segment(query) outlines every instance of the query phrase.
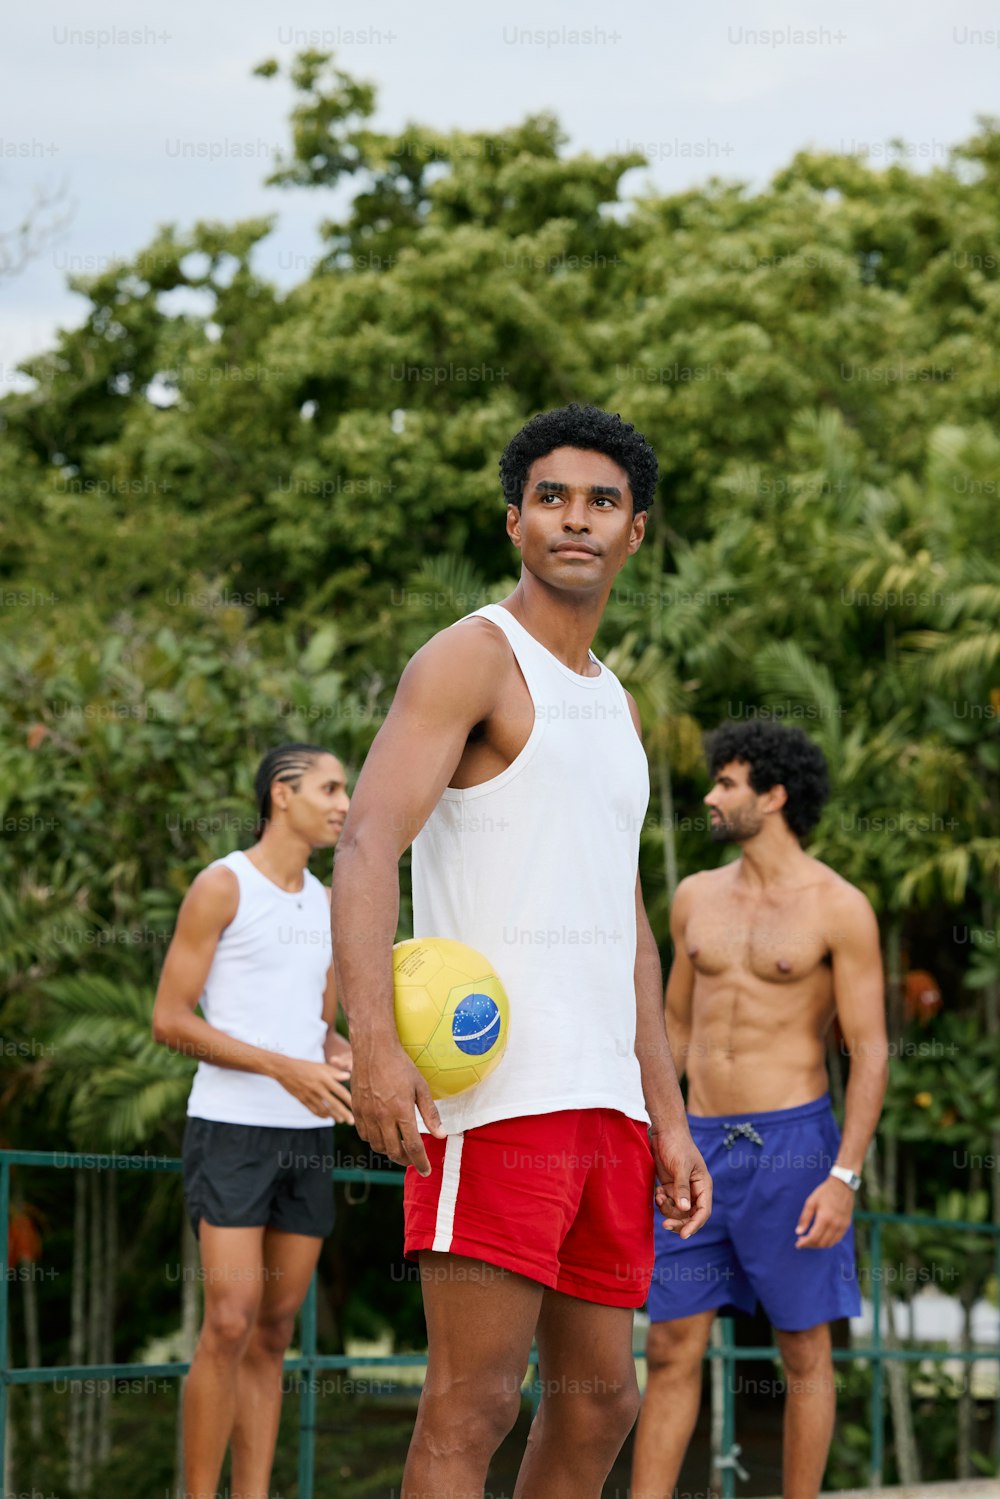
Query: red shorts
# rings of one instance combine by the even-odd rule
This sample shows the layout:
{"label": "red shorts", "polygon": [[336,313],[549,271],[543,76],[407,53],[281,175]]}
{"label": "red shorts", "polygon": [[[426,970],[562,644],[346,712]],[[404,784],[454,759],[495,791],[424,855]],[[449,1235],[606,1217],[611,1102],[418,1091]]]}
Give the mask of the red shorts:
{"label": "red shorts", "polygon": [[595,1108],[517,1117],[492,1123],[440,1139],[422,1136],[432,1170],[427,1178],[408,1166],[404,1185],[405,1255],[413,1259],[419,1250],[446,1251],[505,1268],[579,1299],[610,1306],[639,1307],[646,1301],[654,1259],[653,1226],[654,1165],[646,1125],[610,1108]]}

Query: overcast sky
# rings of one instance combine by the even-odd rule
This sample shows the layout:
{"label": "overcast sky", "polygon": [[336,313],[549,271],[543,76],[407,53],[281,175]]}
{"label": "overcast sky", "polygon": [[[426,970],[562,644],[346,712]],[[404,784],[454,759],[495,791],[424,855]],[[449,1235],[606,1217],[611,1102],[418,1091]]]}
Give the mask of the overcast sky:
{"label": "overcast sky", "polygon": [[65,236],[15,279],[0,283],[0,385],[10,385],[16,362],[51,345],[54,328],[79,323],[86,303],[65,287],[68,273],[96,270],[147,245],[158,225],[278,213],[280,225],[257,258],[260,271],[284,285],[299,279],[318,245],[313,226],[330,211],[330,194],[263,188],[275,152],[287,146],[288,85],[251,77],[252,66],[267,57],[286,59],[308,45],[335,51],[340,67],[378,85],[377,126],[392,130],[413,119],[442,128],[497,128],[544,109],[557,112],[574,148],[600,154],[640,147],[650,156],[650,170],[625,179],[634,192],[647,176],[664,190],[685,188],[714,173],[761,184],[802,146],[869,152],[877,160],[891,159],[893,137],[907,141],[912,162],[926,168],[946,159],[948,147],[972,133],[976,114],[1000,112],[1000,9],[984,0],[797,0],[714,0],[701,8],[656,0],[618,0],[610,5],[544,0],[476,6],[474,0],[357,0],[337,6],[317,0],[180,0],[158,5],[112,0],[37,0],[6,10],[2,33],[3,75],[0,93],[0,231],[17,223],[36,191],[64,186],[74,210]]}

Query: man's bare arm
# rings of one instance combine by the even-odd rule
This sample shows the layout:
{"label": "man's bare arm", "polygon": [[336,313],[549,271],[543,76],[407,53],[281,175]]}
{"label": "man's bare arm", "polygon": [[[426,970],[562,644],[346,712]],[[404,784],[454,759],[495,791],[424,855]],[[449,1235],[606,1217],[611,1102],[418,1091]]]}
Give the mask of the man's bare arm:
{"label": "man's bare arm", "polygon": [[350,1075],[352,1054],[349,1041],[337,1030],[338,999],[334,963],[331,955],[331,963],[328,970],[324,993],[322,1017],[328,1029],[324,1042],[324,1055],[327,1062],[335,1066],[340,1074],[346,1078]]}
{"label": "man's bare arm", "polygon": [[671,906],[670,929],[674,952],[664,998],[665,1023],[675,1069],[679,1080],[686,1070],[692,1027],[692,1014],[695,972],[688,956],[685,941],[685,933],[693,887],[692,876],[679,883]]}
{"label": "man's bare arm", "polygon": [[[668,1227],[687,1239],[710,1217],[712,1188],[708,1171],[692,1140],[664,1023],[662,969],[657,945],[645,907],[639,874],[635,885],[636,953],[634,974],[636,1001],[636,1031],[635,1050],[639,1063],[645,1103],[651,1122],[651,1143],[659,1184],[655,1198]],[[633,698],[627,696],[636,731],[640,734],[640,719]]]}
{"label": "man's bare arm", "polygon": [[635,973],[636,1003],[636,1053],[639,1060],[644,1097],[651,1122],[650,1141],[658,1176],[656,1204],[664,1216],[664,1225],[686,1239],[696,1232],[711,1216],[712,1184],[705,1164],[692,1139],[665,1028],[661,997],[663,980],[658,948],[645,909],[640,882],[637,876],[636,893],[637,939]]}
{"label": "man's bare arm", "polygon": [[391,954],[399,916],[398,861],[430,814],[454,774],[473,726],[489,718],[497,701],[498,686],[510,663],[510,649],[497,626],[478,621],[440,632],[413,657],[403,673],[391,708],[375,739],[357,783],[336,854],[332,890],[333,952],[340,998],[348,1020],[354,1056],[353,1104],[359,1133],[378,1151],[427,1175],[430,1166],[413,1116],[416,1103],[427,1126],[440,1130],[440,1120],[426,1084],[399,1043],[394,1024]]}
{"label": "man's bare arm", "polygon": [[850,1059],[842,1140],[837,1163],[859,1174],[881,1114],[888,1074],[888,1041],[886,1027],[883,968],[876,917],[866,897],[852,886],[841,895],[831,916],[837,927],[832,937],[834,993],[839,1023]]}
{"label": "man's bare arm", "polygon": [[658,948],[646,913],[640,879],[636,879],[636,950],[635,973],[636,1001],[636,1053],[639,1060],[646,1106],[654,1129],[667,1126],[686,1117],[665,1025],[661,1000],[662,972]]}
{"label": "man's bare arm", "polygon": [[[837,1013],[850,1058],[844,1125],[836,1163],[859,1174],[881,1113],[888,1072],[888,1047],[885,1019],[883,971],[876,918],[866,897],[854,887],[845,886],[831,899],[829,944],[833,959],[834,991]],[[849,1229],[855,1200],[850,1186],[830,1176],[805,1201],[797,1227],[797,1248],[825,1248],[837,1243]]]}
{"label": "man's bare arm", "polygon": [[318,1116],[351,1122],[350,1096],[339,1081],[341,1075],[323,1064],[301,1061],[239,1040],[218,1029],[195,1013],[222,933],[235,917],[239,901],[239,884],[230,869],[204,869],[193,882],[182,903],[175,931],[164,962],[153,1011],[152,1029],[155,1040],[173,1050],[225,1068],[244,1071],[273,1078]]}

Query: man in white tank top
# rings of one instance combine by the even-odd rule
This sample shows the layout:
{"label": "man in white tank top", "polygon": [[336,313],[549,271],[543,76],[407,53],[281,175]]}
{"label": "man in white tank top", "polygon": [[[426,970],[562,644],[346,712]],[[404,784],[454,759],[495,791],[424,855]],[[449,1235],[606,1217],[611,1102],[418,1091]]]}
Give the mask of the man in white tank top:
{"label": "man in white tank top", "polygon": [[215,1499],[227,1445],[232,1444],[232,1492],[250,1499],[267,1495],[280,1417],[282,1364],[332,1216],[333,1121],[354,1122],[345,1082],[351,1071],[350,1045],[335,1030],[337,1002],[331,957],[328,890],[305,867],[314,850],[335,846],[349,806],[344,769],[335,757],[318,746],[295,743],[268,752],[256,776],[261,837],[251,849],[218,859],[196,877],[182,904],[158,989],[153,1018],[155,1040],[200,1060],[190,1098],[183,1153],[185,1198],[201,1251],[205,1307],[203,1326],[184,1392],[185,1492],[189,1499]]}
{"label": "man in white tank top", "polygon": [[[533,1337],[537,1339],[543,1393],[516,1489],[517,1499],[596,1499],[639,1408],[631,1340],[634,1308],[644,1302],[653,1264],[652,1195],[668,1226],[689,1238],[710,1213],[710,1180],[690,1136],[664,1030],[660,958],[644,909],[638,874],[638,840],[649,792],[636,705],[590,648],[615,577],[642,541],[658,471],[652,450],[635,428],[596,408],[572,406],[536,417],[510,442],[500,463],[509,539],[521,554],[521,580],[512,595],[439,633],[411,659],[362,772],[337,856],[333,886],[335,962],[355,1055],[353,1098],[359,1132],[378,1150],[407,1167],[405,1253],[420,1260],[430,1358],[400,1499],[481,1495],[492,1454],[515,1422]],[[398,1041],[393,1022],[391,954],[399,912],[397,861],[412,842],[414,935],[460,939],[488,956],[508,991],[511,1016],[507,1052],[493,1074],[467,1093],[437,1105]]]}

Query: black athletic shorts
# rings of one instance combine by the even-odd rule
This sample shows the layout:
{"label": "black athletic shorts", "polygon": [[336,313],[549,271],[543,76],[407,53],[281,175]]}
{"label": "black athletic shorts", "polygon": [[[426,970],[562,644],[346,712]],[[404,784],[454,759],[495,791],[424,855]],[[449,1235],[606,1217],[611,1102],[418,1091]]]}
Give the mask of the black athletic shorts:
{"label": "black athletic shorts", "polygon": [[218,1227],[272,1227],[286,1232],[323,1238],[330,1234],[335,1217],[331,1171],[335,1163],[333,1125],[304,1128],[272,1127],[228,1123],[188,1117],[182,1150],[184,1194],[191,1223],[197,1237],[201,1220]]}

